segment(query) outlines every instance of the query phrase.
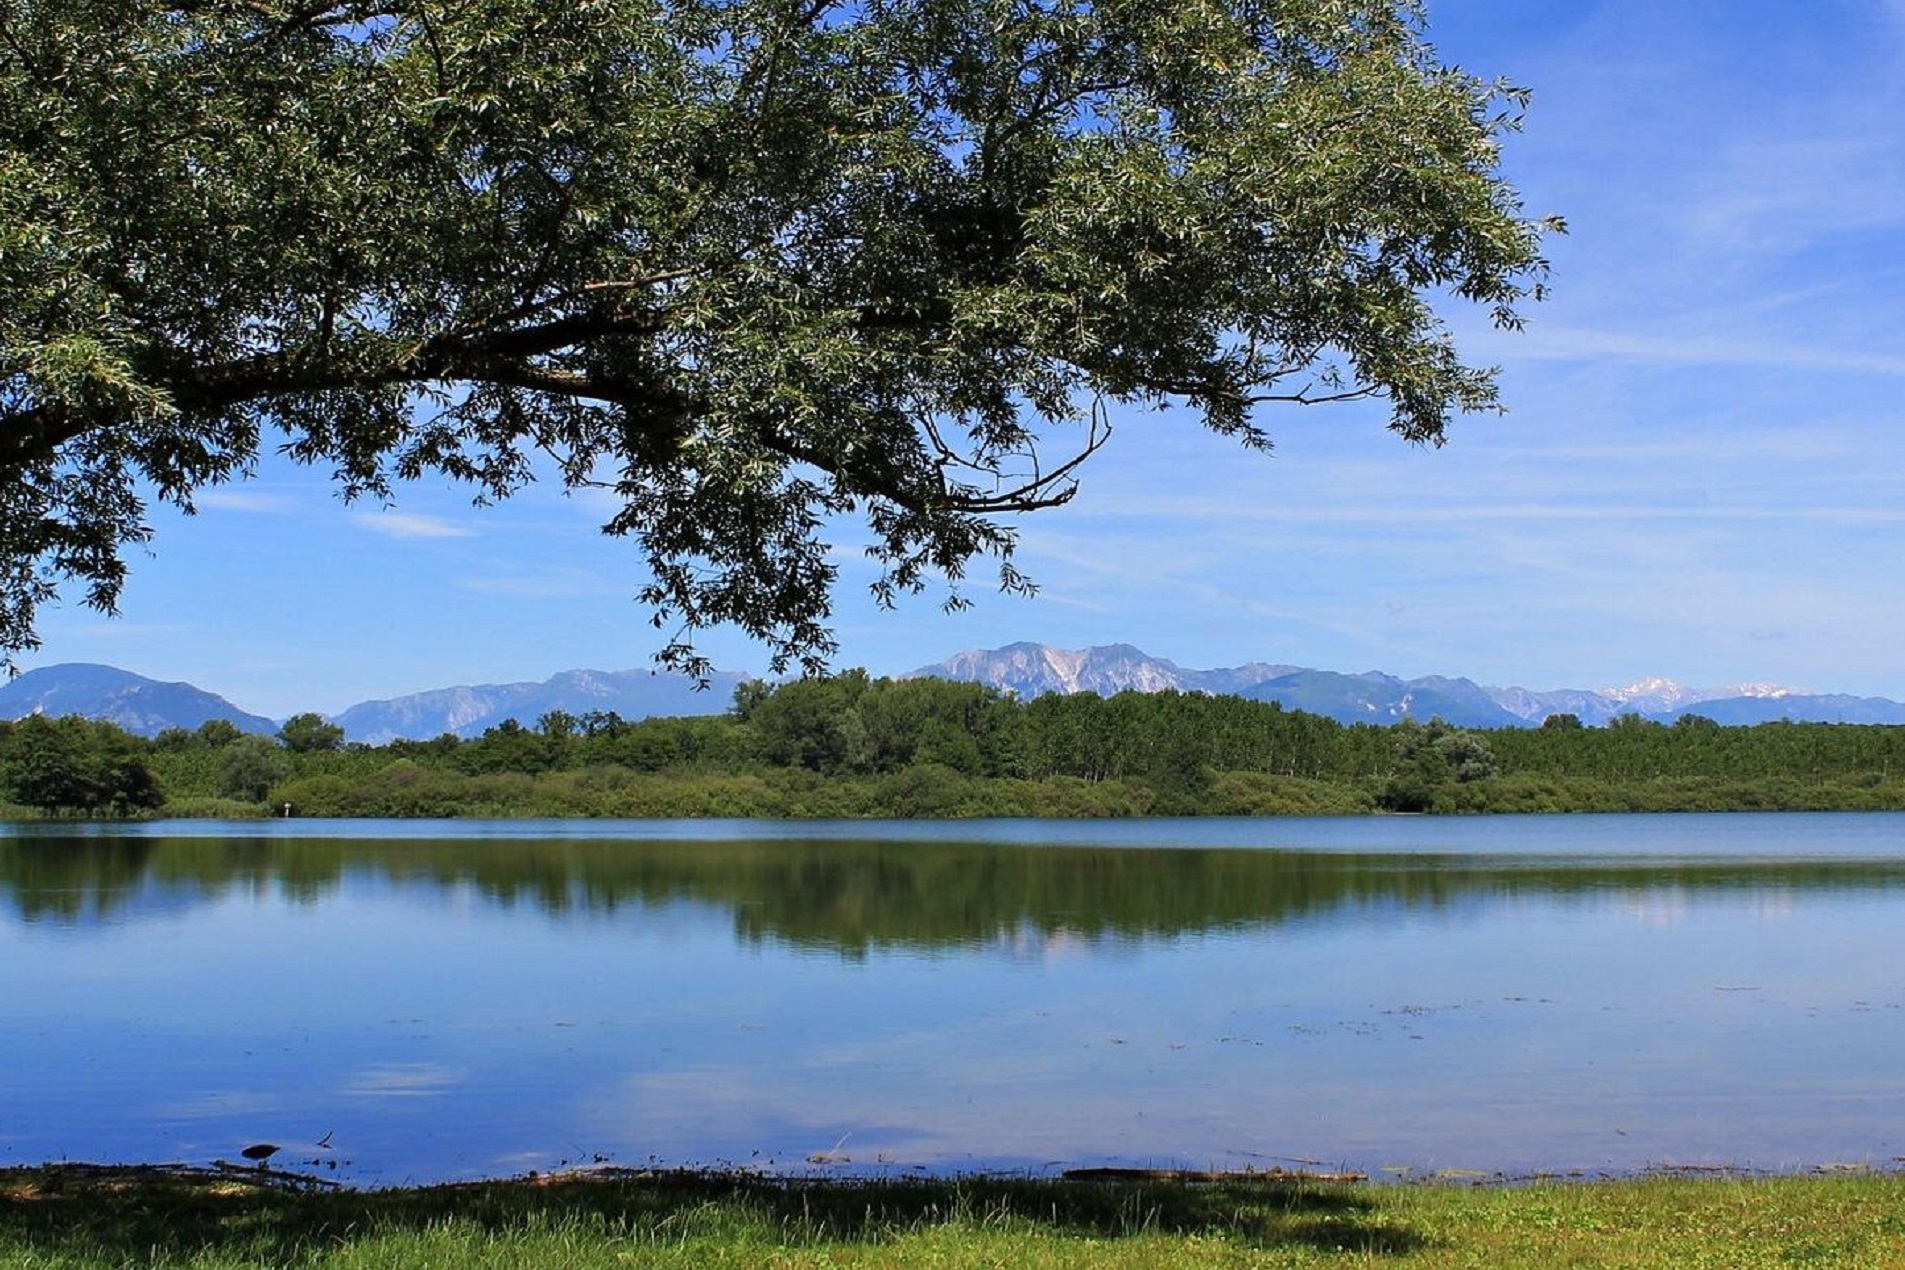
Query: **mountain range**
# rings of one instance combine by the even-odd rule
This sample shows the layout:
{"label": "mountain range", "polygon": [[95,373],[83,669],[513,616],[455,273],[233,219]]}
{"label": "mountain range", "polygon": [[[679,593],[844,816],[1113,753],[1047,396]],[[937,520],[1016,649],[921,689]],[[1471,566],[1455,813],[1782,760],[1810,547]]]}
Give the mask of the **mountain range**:
{"label": "mountain range", "polygon": [[243,711],[224,698],[183,682],[160,682],[111,666],[86,663],[67,663],[24,672],[10,682],[0,683],[0,719],[15,719],[38,713],[54,717],[76,714],[108,721],[136,735],[152,736],[169,727],[193,729],[210,720],[227,719],[242,731],[270,736],[280,725],[271,719]]}
{"label": "mountain range", "polygon": [[[1776,721],[1905,724],[1905,704],[1883,698],[1806,694],[1764,683],[1697,689],[1654,678],[1624,688],[1537,690],[1485,687],[1469,679],[1432,676],[1405,680],[1376,671],[1349,674],[1263,661],[1220,669],[1191,670],[1123,643],[1072,651],[1030,642],[997,649],[966,651],[909,675],[983,683],[1026,699],[1049,692],[1191,691],[1244,696],[1352,723],[1392,724],[1408,716],[1422,721],[1435,716],[1463,727],[1535,726],[1552,714],[1571,714],[1590,727],[1627,713],[1666,723],[1690,711],[1732,726]],[[611,711],[625,718],[718,713],[727,709],[745,674],[717,671],[704,691],[689,677],[669,672],[571,670],[537,682],[452,686],[352,706],[332,717],[350,740],[379,745],[398,738],[426,739],[447,733],[470,738],[511,717],[528,725],[554,709],[577,715]],[[148,737],[167,727],[195,728],[209,719],[226,718],[248,733],[274,734],[279,724],[187,683],[161,683],[108,665],[66,664],[31,670],[0,686],[0,718],[76,714],[105,719]]]}
{"label": "mountain range", "polygon": [[1795,721],[1905,724],[1905,705],[1888,699],[1806,694],[1766,683],[1692,689],[1664,679],[1649,679],[1621,689],[1532,691],[1521,687],[1489,688],[1468,679],[1433,676],[1404,680],[1377,671],[1349,674],[1274,663],[1256,663],[1211,670],[1187,669],[1123,643],[1071,651],[1034,643],[1017,643],[998,649],[963,652],[912,674],[983,683],[1027,698],[1048,692],[1191,691],[1233,694],[1354,723],[1392,724],[1407,716],[1423,721],[1435,716],[1463,727],[1535,726],[1553,714],[1572,714],[1591,727],[1629,713],[1666,723],[1692,711],[1726,724],[1752,724],[1783,719]]}
{"label": "mountain range", "polygon": [[630,721],[648,717],[720,713],[732,705],[735,687],[751,677],[737,672],[712,672],[704,689],[687,675],[653,670],[606,671],[571,670],[539,682],[450,687],[352,706],[330,719],[352,740],[379,745],[398,738],[422,739],[450,733],[469,738],[512,717],[527,725],[555,709],[577,715],[613,712]]}
{"label": "mountain range", "polygon": [[[471,738],[511,717],[528,725],[554,709],[578,715],[613,712],[626,719],[723,712],[732,702],[734,688],[750,676],[732,672],[714,672],[703,691],[690,676],[651,670],[612,672],[574,670],[537,682],[456,686],[354,705],[329,720],[345,728],[347,740],[380,745],[399,738],[428,739],[447,733]],[[281,723],[242,710],[225,699],[187,684],[165,684],[110,666],[70,663],[31,670],[0,686],[0,719],[17,719],[36,712],[52,716],[76,714],[108,720],[138,735],[151,736],[168,727],[194,728],[211,718],[227,718],[245,732],[274,735]]]}

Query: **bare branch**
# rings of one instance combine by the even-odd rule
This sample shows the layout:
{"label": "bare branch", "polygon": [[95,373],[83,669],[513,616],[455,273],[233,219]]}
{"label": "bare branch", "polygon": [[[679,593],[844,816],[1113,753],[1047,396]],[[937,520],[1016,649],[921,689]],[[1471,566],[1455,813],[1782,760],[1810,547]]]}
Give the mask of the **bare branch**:
{"label": "bare branch", "polygon": [[1295,393],[1282,394],[1270,393],[1242,395],[1238,400],[1253,405],[1273,402],[1309,406],[1363,400],[1382,396],[1386,392],[1380,385],[1368,384],[1355,388],[1327,394],[1317,394],[1308,387]]}

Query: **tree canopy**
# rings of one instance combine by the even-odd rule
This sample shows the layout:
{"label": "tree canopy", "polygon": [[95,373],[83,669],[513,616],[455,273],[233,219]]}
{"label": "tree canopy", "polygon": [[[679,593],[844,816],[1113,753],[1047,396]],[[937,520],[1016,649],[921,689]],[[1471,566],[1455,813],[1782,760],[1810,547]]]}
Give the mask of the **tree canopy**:
{"label": "tree canopy", "polygon": [[635,541],[653,577],[641,597],[675,638],[664,657],[694,669],[693,630],[732,622],[769,645],[777,668],[830,652],[828,520],[853,514],[870,526],[881,600],[943,584],[949,605],[974,558],[991,557],[1012,589],[1012,514],[1060,504],[1107,431],[1107,408],[1182,406],[1247,446],[1266,445],[1259,405],[1381,398],[1403,438],[1439,443],[1453,414],[1495,406],[1492,374],[1463,361],[1433,303],[1459,297],[1509,326],[1542,286],[1541,233],[1499,171],[1499,143],[1517,123],[1522,93],[1439,62],[1412,0],[0,0],[0,654],[33,646],[35,609],[68,585],[110,609],[155,498],[189,510],[196,490],[241,476],[271,447],[331,472],[345,495],[391,498],[398,483],[439,472],[499,499],[541,474],[613,491],[619,506],[603,528]]}

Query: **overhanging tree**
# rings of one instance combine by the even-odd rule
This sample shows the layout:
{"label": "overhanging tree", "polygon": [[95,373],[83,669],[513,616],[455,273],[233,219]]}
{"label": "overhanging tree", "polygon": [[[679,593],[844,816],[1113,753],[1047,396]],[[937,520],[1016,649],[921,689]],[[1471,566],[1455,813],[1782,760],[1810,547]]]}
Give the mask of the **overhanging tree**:
{"label": "overhanging tree", "polygon": [[1497,168],[1522,95],[1439,62],[1407,0],[0,0],[0,654],[33,646],[35,609],[68,584],[110,609],[154,498],[189,509],[195,490],[242,475],[270,446],[331,470],[346,495],[391,498],[396,483],[436,471],[470,483],[478,499],[507,497],[540,471],[613,490],[621,504],[604,529],[636,540],[654,578],[641,597],[677,637],[664,657],[694,669],[693,630],[732,622],[770,645],[776,666],[824,659],[833,570],[821,535],[829,518],[856,513],[870,526],[882,600],[941,581],[951,604],[974,557],[991,556],[1013,589],[1011,515],[1065,502],[1084,458],[1106,440],[1106,407],[1190,406],[1209,428],[1261,447],[1260,404],[1383,398],[1402,437],[1439,443],[1453,414],[1495,405],[1492,375],[1463,362],[1431,304],[1453,296],[1512,326],[1544,276],[1540,233]]}

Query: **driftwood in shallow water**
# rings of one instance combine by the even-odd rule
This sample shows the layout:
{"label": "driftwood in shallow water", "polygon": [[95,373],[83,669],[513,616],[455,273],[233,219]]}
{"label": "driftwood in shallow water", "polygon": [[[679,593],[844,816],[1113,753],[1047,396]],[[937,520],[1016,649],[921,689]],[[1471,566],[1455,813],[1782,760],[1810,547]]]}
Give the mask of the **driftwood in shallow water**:
{"label": "driftwood in shallow water", "polygon": [[1216,1171],[1179,1169],[1101,1167],[1072,1169],[1063,1172],[1060,1177],[1069,1181],[1147,1181],[1207,1184],[1211,1183],[1288,1185],[1306,1183],[1350,1184],[1368,1180],[1366,1174],[1355,1172],[1322,1172],[1276,1168],[1264,1170]]}

